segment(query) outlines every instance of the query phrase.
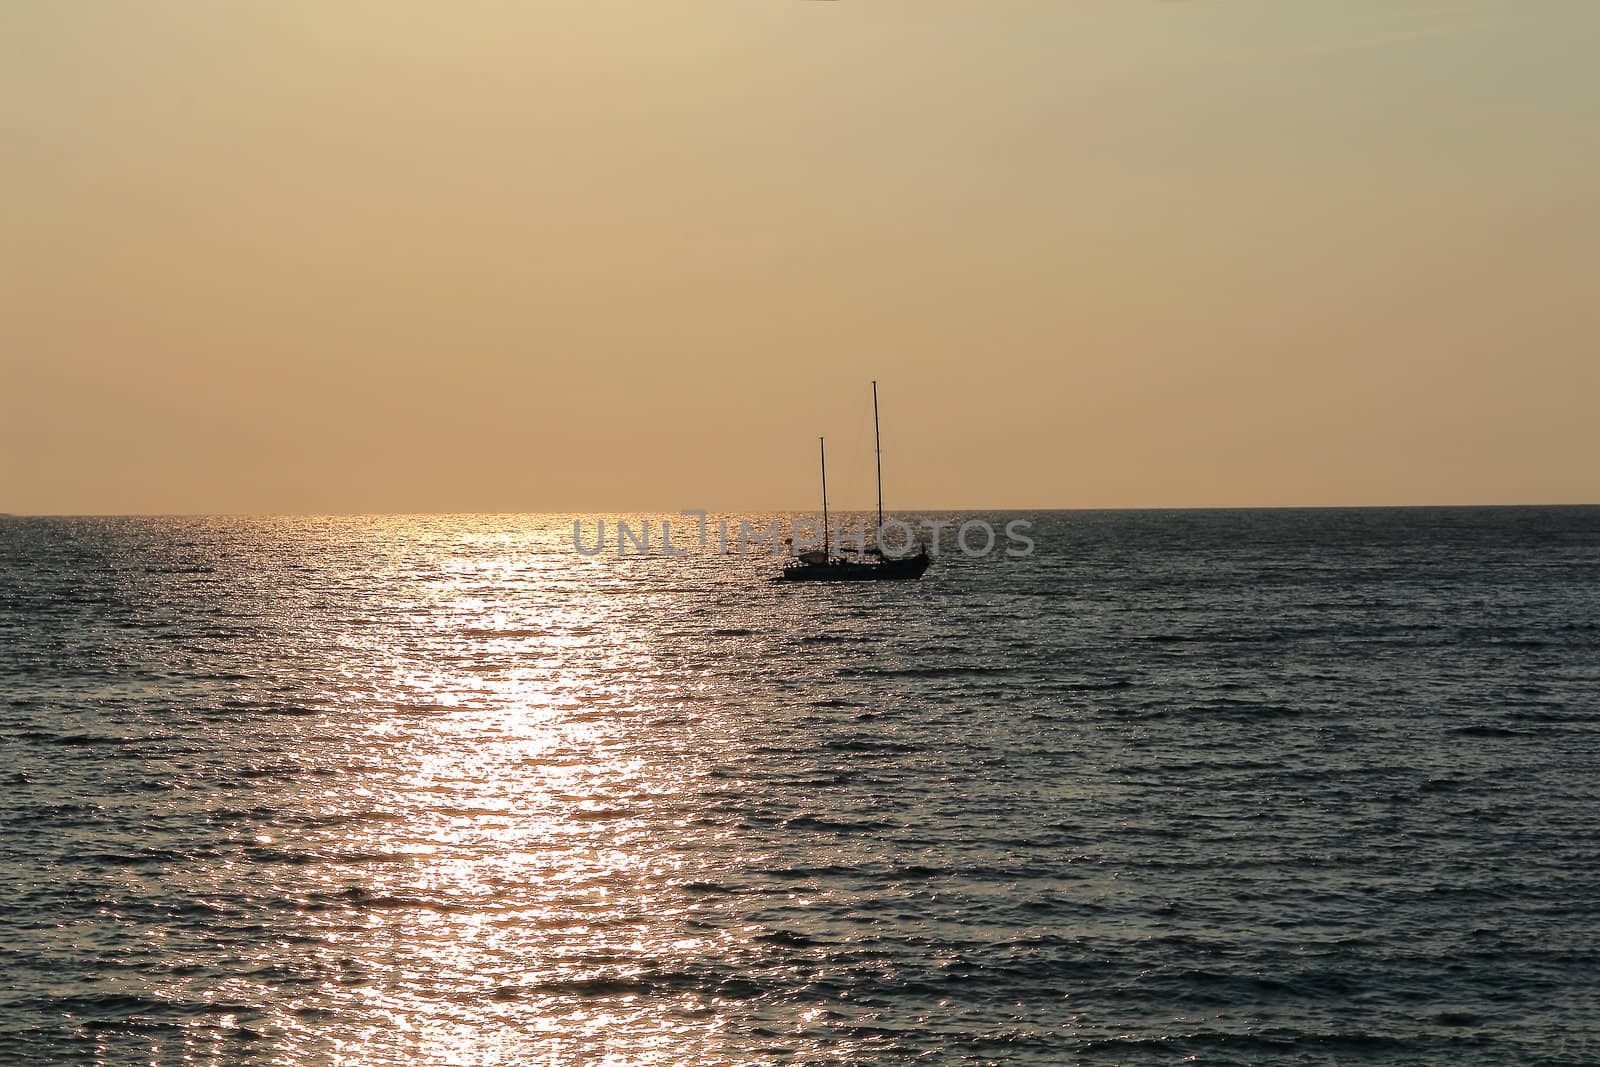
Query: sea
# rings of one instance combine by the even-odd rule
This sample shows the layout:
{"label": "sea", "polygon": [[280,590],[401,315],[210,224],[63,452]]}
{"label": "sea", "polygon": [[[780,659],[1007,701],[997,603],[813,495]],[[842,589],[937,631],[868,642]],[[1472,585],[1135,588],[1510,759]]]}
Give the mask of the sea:
{"label": "sea", "polygon": [[[693,520],[675,516],[455,515],[358,517],[0,518],[0,1064],[382,1065],[662,1064],[1594,1064],[1600,1062],[1600,507],[965,512],[907,519],[992,525],[1025,521],[1032,551],[963,552],[949,536],[921,582],[772,583],[782,560],[692,537]],[[675,554],[596,548],[597,522],[674,520]]]}

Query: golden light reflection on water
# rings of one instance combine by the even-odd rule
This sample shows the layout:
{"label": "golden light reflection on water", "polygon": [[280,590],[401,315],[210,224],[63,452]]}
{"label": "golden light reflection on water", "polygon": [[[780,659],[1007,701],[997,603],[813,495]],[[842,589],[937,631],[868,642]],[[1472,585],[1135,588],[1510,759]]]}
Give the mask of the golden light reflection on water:
{"label": "golden light reflection on water", "polygon": [[[251,842],[256,864],[224,863],[193,872],[197,895],[254,899],[267,892],[289,918],[262,916],[261,941],[232,992],[241,1004],[268,1005],[269,1018],[256,1027],[287,1061],[346,1064],[623,1063],[726,1062],[727,1011],[696,975],[749,941],[747,928],[692,922],[696,908],[684,885],[711,879],[707,831],[690,825],[717,746],[673,696],[647,637],[604,592],[586,591],[537,555],[513,570],[501,544],[481,563],[468,551],[411,580],[406,596],[368,607],[370,624],[343,626],[337,634],[342,685],[319,715],[288,721],[282,741],[299,754],[302,774],[273,797]],[[261,878],[271,885],[241,886],[237,880]]]}

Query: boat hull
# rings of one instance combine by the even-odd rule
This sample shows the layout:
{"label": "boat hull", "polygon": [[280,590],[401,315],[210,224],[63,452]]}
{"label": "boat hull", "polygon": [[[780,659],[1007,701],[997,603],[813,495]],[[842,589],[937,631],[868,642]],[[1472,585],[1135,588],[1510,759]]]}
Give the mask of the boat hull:
{"label": "boat hull", "polygon": [[774,581],[799,581],[846,582],[897,580],[917,580],[924,574],[930,563],[930,558],[925,551],[913,556],[887,559],[874,563],[865,563],[836,560],[818,564],[795,563],[785,567]]}

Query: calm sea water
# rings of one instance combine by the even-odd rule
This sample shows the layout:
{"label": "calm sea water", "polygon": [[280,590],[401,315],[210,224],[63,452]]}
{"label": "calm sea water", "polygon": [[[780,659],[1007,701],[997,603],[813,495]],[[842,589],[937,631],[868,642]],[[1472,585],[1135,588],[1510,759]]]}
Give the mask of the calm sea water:
{"label": "calm sea water", "polygon": [[1031,559],[943,557],[920,584],[772,586],[770,559],[577,557],[568,516],[280,519],[0,519],[0,1062],[33,1064],[1122,1063],[1597,1063],[1600,1045],[1600,508],[1036,513]]}

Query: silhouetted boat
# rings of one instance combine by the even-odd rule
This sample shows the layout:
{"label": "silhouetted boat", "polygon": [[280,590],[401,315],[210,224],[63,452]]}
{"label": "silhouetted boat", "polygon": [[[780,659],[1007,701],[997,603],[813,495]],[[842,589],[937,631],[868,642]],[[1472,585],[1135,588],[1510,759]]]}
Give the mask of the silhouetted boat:
{"label": "silhouetted boat", "polygon": [[[877,548],[867,549],[867,554],[879,556],[876,560],[847,560],[833,556],[831,550],[826,488],[825,440],[819,437],[819,455],[821,463],[824,544],[822,549],[799,554],[774,580],[783,581],[863,581],[919,579],[932,562],[925,546],[919,543],[914,553],[897,557],[882,555]],[[882,530],[883,520],[882,501],[881,454],[876,385],[873,381],[873,394],[875,450],[877,465],[878,513],[878,531]]]}

